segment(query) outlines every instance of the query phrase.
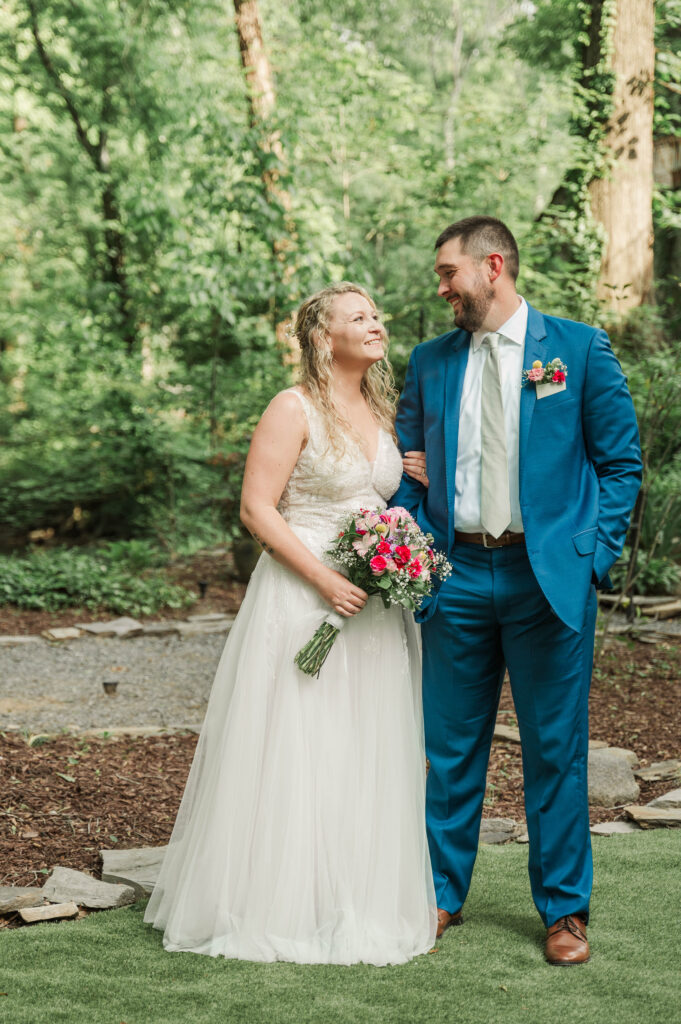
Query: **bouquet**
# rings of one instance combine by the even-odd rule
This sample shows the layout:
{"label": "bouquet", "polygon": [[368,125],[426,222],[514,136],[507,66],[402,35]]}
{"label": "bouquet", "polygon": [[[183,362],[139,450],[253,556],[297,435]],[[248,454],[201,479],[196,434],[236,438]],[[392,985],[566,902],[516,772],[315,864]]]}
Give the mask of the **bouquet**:
{"label": "bouquet", "polygon": [[[326,551],[340,567],[344,567],[350,582],[366,591],[370,595],[381,595],[384,606],[399,605],[413,611],[431,590],[433,575],[445,580],[452,570],[444,555],[432,550],[433,536],[422,532],[408,511],[400,506],[384,510],[361,509],[348,515],[340,524],[341,528],[330,550]],[[301,648],[294,660],[302,671],[317,676],[338,634],[347,620],[335,612],[329,612],[310,641]]]}

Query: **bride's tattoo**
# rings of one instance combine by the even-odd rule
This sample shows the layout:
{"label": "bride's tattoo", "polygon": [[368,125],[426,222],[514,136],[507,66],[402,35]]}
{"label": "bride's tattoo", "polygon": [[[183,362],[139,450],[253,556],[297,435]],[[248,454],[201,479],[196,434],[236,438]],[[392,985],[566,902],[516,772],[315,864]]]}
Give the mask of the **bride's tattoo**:
{"label": "bride's tattoo", "polygon": [[261,547],[270,555],[273,551],[272,546],[268,544],[253,531],[251,531],[252,536]]}

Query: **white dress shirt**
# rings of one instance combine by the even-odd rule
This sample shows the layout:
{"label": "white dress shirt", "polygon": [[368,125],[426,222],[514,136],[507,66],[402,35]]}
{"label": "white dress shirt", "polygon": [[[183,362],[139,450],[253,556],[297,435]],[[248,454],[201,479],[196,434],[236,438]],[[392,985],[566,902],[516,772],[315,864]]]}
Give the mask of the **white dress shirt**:
{"label": "white dress shirt", "polygon": [[[481,511],[481,400],[483,367],[490,349],[481,343],[489,332],[482,330],[472,334],[461,399],[454,504],[455,529],[469,533],[484,532],[480,521]],[[499,343],[500,368],[509,471],[509,489],[511,512],[511,522],[508,528],[514,532],[524,532],[519,501],[519,412],[525,337],[528,319],[527,302],[521,297],[519,307],[507,321],[497,329],[501,337]]]}

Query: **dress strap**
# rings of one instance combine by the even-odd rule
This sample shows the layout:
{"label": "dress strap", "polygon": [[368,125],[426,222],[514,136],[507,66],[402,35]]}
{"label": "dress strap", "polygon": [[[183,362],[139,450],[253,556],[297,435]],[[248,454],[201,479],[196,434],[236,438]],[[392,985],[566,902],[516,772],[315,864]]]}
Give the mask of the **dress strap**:
{"label": "dress strap", "polygon": [[287,388],[285,393],[293,393],[299,400],[305,413],[310,429],[316,421],[317,417],[316,416],[317,411],[311,400],[295,387]]}
{"label": "dress strap", "polygon": [[286,389],[286,393],[292,393],[297,397],[301,404],[307,420],[309,435],[308,442],[305,448],[309,448],[311,444],[319,443],[322,434],[321,417],[314,403],[305,395],[294,387]]}

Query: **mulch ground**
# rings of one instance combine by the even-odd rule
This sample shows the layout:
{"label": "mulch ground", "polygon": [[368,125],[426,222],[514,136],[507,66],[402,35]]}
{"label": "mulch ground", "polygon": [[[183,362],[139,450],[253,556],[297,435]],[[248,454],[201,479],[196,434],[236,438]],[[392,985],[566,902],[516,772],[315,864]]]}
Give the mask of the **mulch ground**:
{"label": "mulch ground", "polygon": [[[141,738],[97,739],[69,736],[35,740],[15,734],[0,734],[0,885],[40,885],[53,866],[60,864],[100,875],[99,849],[161,845],[168,841],[198,738],[193,733]],[[643,764],[681,755],[681,644],[670,642],[653,646],[615,639],[606,647],[594,670],[591,701],[591,737],[634,750]],[[484,815],[523,820],[521,755],[518,744],[494,741]],[[669,782],[641,783],[640,804],[672,788]],[[500,709],[508,724],[515,724],[511,692],[505,686]],[[616,819],[621,809],[591,807],[592,822]]]}

